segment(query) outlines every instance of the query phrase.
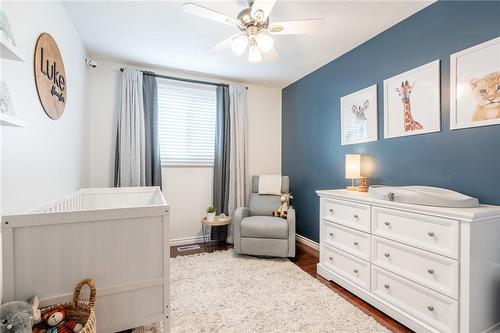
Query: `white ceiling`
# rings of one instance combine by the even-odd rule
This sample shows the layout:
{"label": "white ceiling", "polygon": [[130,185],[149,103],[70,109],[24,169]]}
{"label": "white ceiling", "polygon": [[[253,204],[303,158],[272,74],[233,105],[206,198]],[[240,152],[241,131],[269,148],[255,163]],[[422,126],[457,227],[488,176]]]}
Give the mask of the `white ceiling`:
{"label": "white ceiling", "polygon": [[[433,1],[278,1],[270,16],[271,22],[306,18],[325,18],[325,28],[321,33],[314,35],[285,35],[275,36],[275,46],[280,55],[280,59],[270,62],[248,63],[244,56],[238,57],[229,50],[218,54],[208,54],[204,51],[224,39],[237,32],[236,28],[187,14],[180,7],[185,1],[135,1],[65,1],[64,5],[80,34],[87,49],[91,53],[109,57],[132,63],[145,64],[213,75],[239,81],[279,87],[284,87],[352,49],[393,25],[429,5]],[[235,17],[246,5],[246,1],[241,0],[221,1],[204,1],[188,0]]]}

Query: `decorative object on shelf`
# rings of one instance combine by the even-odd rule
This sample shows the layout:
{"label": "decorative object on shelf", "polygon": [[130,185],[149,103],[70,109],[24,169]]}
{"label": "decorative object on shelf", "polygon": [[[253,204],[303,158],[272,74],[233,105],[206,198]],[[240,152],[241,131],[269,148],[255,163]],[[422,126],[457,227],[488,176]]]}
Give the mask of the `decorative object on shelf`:
{"label": "decorative object on shelf", "polygon": [[209,206],[207,209],[206,213],[206,218],[208,222],[213,222],[215,219],[215,210],[213,206]]}
{"label": "decorative object on shelf", "polygon": [[63,114],[67,98],[67,80],[63,60],[59,49],[56,42],[50,34],[46,33],[42,33],[38,39],[35,50],[34,65],[36,86],[38,95],[43,108],[48,116],[52,119],[56,120]]}
{"label": "decorative object on shelf", "polygon": [[374,141],[378,141],[377,100],[377,86],[376,84],[345,96],[341,97],[341,144],[344,145]]}
{"label": "decorative object on shelf", "polygon": [[500,124],[500,37],[491,40],[456,53],[450,56],[450,127],[452,130],[457,129]]}
{"label": "decorative object on shelf", "polygon": [[0,305],[0,332],[19,333],[32,333],[32,326],[40,320],[39,300],[36,294],[26,301],[16,301],[10,302]]}
{"label": "decorative object on shelf", "polygon": [[358,181],[358,185],[357,190],[359,192],[368,192],[368,188],[369,190],[368,184],[367,177],[363,176],[363,173]]}
{"label": "decorative object on shelf", "polygon": [[8,18],[6,14],[3,10],[0,10],[0,32],[3,37],[14,46],[16,46],[15,40],[11,30],[10,24]]}
{"label": "decorative object on shelf", "polygon": [[440,104],[440,60],[435,61],[395,76],[391,78],[384,80],[384,138],[390,138],[435,132],[441,131]]}
{"label": "decorative object on shelf", "polygon": [[224,220],[226,217],[227,216],[223,213],[221,213],[218,217],[219,220]]}
{"label": "decorative object on shelf", "polygon": [[1,114],[5,114],[10,116],[14,116],[14,110],[13,108],[9,90],[6,82],[1,80],[0,85],[0,112]]}

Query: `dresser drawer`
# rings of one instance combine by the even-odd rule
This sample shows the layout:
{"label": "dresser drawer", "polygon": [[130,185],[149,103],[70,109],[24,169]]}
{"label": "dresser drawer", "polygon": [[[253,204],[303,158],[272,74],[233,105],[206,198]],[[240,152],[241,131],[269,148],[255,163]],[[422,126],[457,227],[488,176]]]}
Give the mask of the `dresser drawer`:
{"label": "dresser drawer", "polygon": [[351,254],[367,261],[370,261],[370,235],[366,233],[336,224],[331,222],[323,221],[323,233],[322,242],[333,246]]}
{"label": "dresser drawer", "polygon": [[353,283],[369,291],[370,289],[370,264],[367,262],[342,251],[326,245],[322,245],[321,250],[321,263],[327,268]]}
{"label": "dresser drawer", "polygon": [[458,259],[459,224],[458,221],[424,215],[376,207],[372,207],[372,234],[391,239],[453,258]]}
{"label": "dresser drawer", "polygon": [[392,241],[374,236],[372,238],[372,263],[393,272],[419,283],[429,288],[458,300],[458,288],[459,266],[458,261],[443,256],[437,255],[427,251],[421,250]]}
{"label": "dresser drawer", "polygon": [[397,308],[406,312],[433,327],[441,332],[448,332],[453,333],[458,332],[458,305],[457,301],[432,291],[415,283],[388,272],[375,266],[372,266],[372,292]]}
{"label": "dresser drawer", "polygon": [[323,209],[322,216],[324,220],[331,221],[353,228],[367,232],[370,232],[370,206],[368,205],[354,203],[345,201],[330,199],[323,199]]}

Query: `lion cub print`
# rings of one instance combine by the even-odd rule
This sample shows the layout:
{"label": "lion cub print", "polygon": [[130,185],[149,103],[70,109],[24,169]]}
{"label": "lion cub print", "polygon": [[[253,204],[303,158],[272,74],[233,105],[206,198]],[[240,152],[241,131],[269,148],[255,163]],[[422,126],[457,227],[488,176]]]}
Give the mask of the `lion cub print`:
{"label": "lion cub print", "polygon": [[475,97],[479,100],[479,104],[474,112],[472,116],[472,121],[481,121],[495,119],[500,119],[500,72],[494,72],[487,75],[480,79],[471,79],[469,82],[470,86]]}

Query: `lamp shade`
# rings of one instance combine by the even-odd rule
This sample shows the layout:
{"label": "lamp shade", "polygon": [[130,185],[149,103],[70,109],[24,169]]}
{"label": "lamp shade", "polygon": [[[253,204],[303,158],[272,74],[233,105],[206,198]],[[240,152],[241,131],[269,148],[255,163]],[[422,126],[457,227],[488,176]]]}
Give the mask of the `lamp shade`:
{"label": "lamp shade", "polygon": [[348,179],[356,179],[361,178],[361,155],[359,154],[346,154],[345,167],[345,177]]}

